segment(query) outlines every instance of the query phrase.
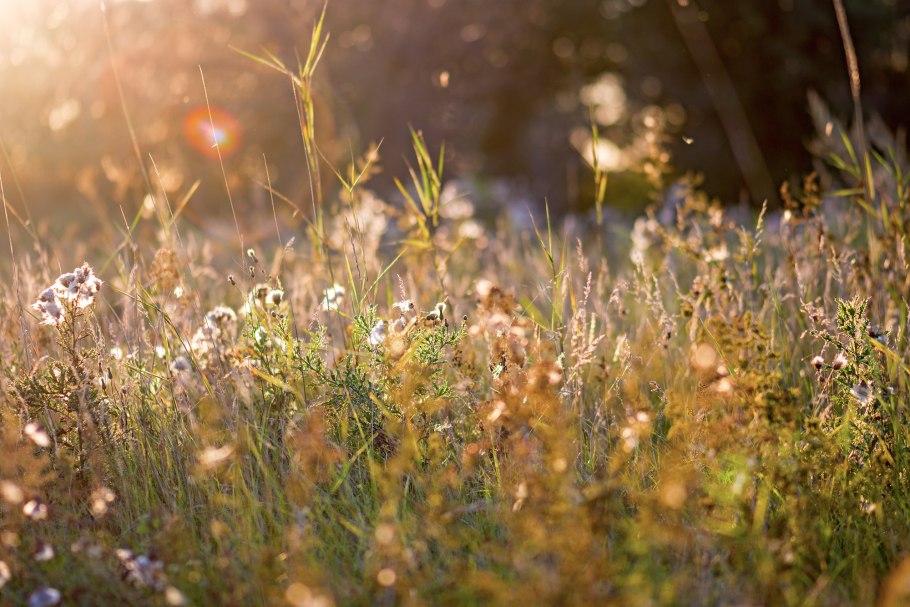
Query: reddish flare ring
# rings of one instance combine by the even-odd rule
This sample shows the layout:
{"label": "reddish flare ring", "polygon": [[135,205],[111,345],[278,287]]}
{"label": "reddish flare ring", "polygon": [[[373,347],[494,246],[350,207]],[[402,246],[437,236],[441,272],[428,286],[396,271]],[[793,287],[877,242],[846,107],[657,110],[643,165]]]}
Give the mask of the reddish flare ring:
{"label": "reddish flare ring", "polygon": [[187,114],[184,120],[184,135],[191,146],[202,155],[213,158],[218,157],[219,151],[222,157],[232,156],[239,148],[242,137],[242,129],[238,120],[228,112],[216,107],[201,106],[193,109]]}

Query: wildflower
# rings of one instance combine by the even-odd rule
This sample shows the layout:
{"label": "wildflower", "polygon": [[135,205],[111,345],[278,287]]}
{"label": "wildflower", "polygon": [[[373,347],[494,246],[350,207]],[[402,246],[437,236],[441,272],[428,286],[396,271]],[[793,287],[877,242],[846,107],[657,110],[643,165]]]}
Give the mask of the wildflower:
{"label": "wildflower", "polygon": [[166,604],[172,606],[178,607],[186,604],[186,599],[182,593],[176,587],[168,585],[165,589],[164,595]]}
{"label": "wildflower", "polygon": [[380,318],[371,330],[368,340],[371,346],[377,346],[385,340],[387,331],[387,324]]}
{"label": "wildflower", "polygon": [[470,240],[480,240],[484,235],[484,228],[480,223],[474,220],[468,220],[460,225],[458,231],[458,235],[462,238]]}
{"label": "wildflower", "polygon": [[84,554],[89,557],[95,559],[100,559],[103,555],[103,549],[97,544],[92,543],[85,538],[81,538],[71,544],[70,549],[73,554]]}
{"label": "wildflower", "polygon": [[391,525],[387,523],[379,523],[376,527],[374,534],[379,544],[384,545],[390,545],[394,540],[396,535],[395,528]]}
{"label": "wildflower", "polygon": [[392,327],[392,331],[397,334],[403,333],[407,329],[409,324],[405,317],[401,316],[393,323]]}
{"label": "wildflower", "polygon": [[661,488],[660,497],[662,503],[672,509],[677,510],[681,508],[685,503],[688,493],[683,483],[677,480],[672,480]]}
{"label": "wildflower", "polygon": [[494,283],[486,279],[481,279],[476,282],[475,289],[480,300],[484,300],[488,298],[496,287],[495,287]]}
{"label": "wildflower", "polygon": [[94,270],[85,262],[84,264],[72,272],[59,276],[53,284],[42,292],[31,307],[42,314],[42,324],[57,326],[64,320],[64,309],[68,306],[74,309],[82,309],[86,308],[94,303],[95,297],[103,283],[94,274]]}
{"label": "wildflower", "polygon": [[53,288],[48,288],[39,295],[38,299],[31,307],[41,313],[42,317],[41,324],[58,326],[63,320],[63,312],[60,306],[60,302]]}
{"label": "wildflower", "polygon": [[110,355],[114,360],[119,361],[123,359],[124,353],[122,348],[118,346],[115,346],[110,349]]}
{"label": "wildflower", "polygon": [[547,379],[550,385],[557,386],[562,380],[562,374],[561,370],[557,367],[550,370],[547,374]]}
{"label": "wildflower", "polygon": [[645,252],[655,244],[659,235],[659,223],[653,218],[640,217],[635,220],[632,231],[630,235],[632,242],[632,250],[630,256],[634,259],[641,259]]}
{"label": "wildflower", "polygon": [[205,319],[205,324],[212,328],[220,327],[226,324],[236,322],[237,318],[236,312],[230,307],[223,305],[218,305],[206,314]]}
{"label": "wildflower", "polygon": [[439,433],[444,433],[452,430],[453,426],[451,422],[447,421],[439,423],[433,425],[433,431]]}
{"label": "wildflower", "polygon": [[430,321],[440,321],[443,319],[444,313],[447,308],[447,306],[444,302],[440,302],[425,316],[425,320]]}
{"label": "wildflower", "polygon": [[222,333],[221,329],[216,326],[209,326],[207,322],[204,326],[197,329],[190,341],[190,349],[200,365],[204,367],[206,363],[206,358],[210,351],[212,351],[215,345],[215,340],[219,339]]}
{"label": "wildflower", "polygon": [[285,592],[285,598],[290,605],[294,607],[334,607],[335,603],[329,596],[322,594],[318,594],[307,586],[299,582],[294,582],[288,586]]}
{"label": "wildflower", "polygon": [[376,578],[378,583],[382,586],[389,587],[395,584],[397,577],[395,571],[389,568],[384,568],[379,571]]}
{"label": "wildflower", "polygon": [[528,488],[527,483],[523,481],[517,487],[515,493],[515,501],[512,507],[512,511],[516,512],[521,509],[522,506],[529,496],[529,492]]}
{"label": "wildflower", "polygon": [[157,358],[161,359],[165,358],[167,352],[166,350],[163,346],[159,345],[155,347],[155,353]]}
{"label": "wildflower", "polygon": [[440,209],[440,215],[446,219],[455,220],[466,220],[472,218],[475,212],[474,205],[466,197],[463,193],[458,192],[454,187],[450,187],[450,182],[444,186],[442,194],[443,203]]}
{"label": "wildflower", "polygon": [[22,508],[23,514],[30,519],[35,521],[42,520],[46,520],[48,517],[48,506],[38,498],[27,501]]}
{"label": "wildflower", "polygon": [[862,511],[867,514],[873,514],[877,509],[877,504],[873,502],[869,502],[865,497],[861,495],[860,498],[860,506]]}
{"label": "wildflower", "polygon": [[52,545],[43,541],[39,541],[33,554],[33,560],[40,562],[45,562],[53,559],[56,554]]}
{"label": "wildflower", "polygon": [[718,229],[722,227],[723,223],[723,210],[719,207],[713,206],[708,209],[709,222],[711,226]]}
{"label": "wildflower", "polygon": [[270,343],[270,337],[267,329],[261,326],[256,328],[253,334],[253,338],[256,343],[265,346]]}
{"label": "wildflower", "polygon": [[199,453],[199,463],[205,468],[212,468],[217,466],[226,461],[234,452],[234,447],[230,445],[225,445],[221,447],[208,447]]}
{"label": "wildflower", "polygon": [[28,599],[28,607],[51,607],[60,603],[61,597],[60,591],[51,587],[41,587],[31,594]]}
{"label": "wildflower", "polygon": [[115,501],[116,495],[112,490],[103,486],[97,489],[92,493],[90,507],[91,513],[97,517],[104,516],[108,511],[109,505]]}
{"label": "wildflower", "polygon": [[864,380],[851,388],[851,394],[861,405],[866,406],[872,402],[874,395],[872,385]]}
{"label": "wildflower", "polygon": [[171,370],[175,372],[187,372],[191,370],[192,366],[190,362],[186,357],[181,355],[176,357],[172,363]]}
{"label": "wildflower", "polygon": [[848,362],[846,356],[842,353],[838,353],[834,359],[831,364],[832,368],[837,371],[842,369],[847,366]]}
{"label": "wildflower", "polygon": [[729,251],[725,243],[719,246],[708,250],[705,255],[705,260],[709,262],[721,262],[729,258]]}
{"label": "wildflower", "polygon": [[497,421],[503,414],[507,413],[507,408],[505,402],[501,400],[497,400],[494,404],[492,411],[487,415],[488,421],[493,422]]}
{"label": "wildflower", "polygon": [[621,436],[623,440],[623,449],[627,452],[631,452],[637,448],[639,441],[638,435],[632,427],[624,427],[621,432]]}
{"label": "wildflower", "polygon": [[408,299],[404,299],[393,304],[393,308],[397,309],[402,316],[415,308],[414,303]]}
{"label": "wildflower", "polygon": [[733,392],[734,388],[734,384],[729,377],[723,377],[714,384],[711,388],[718,394],[723,395],[727,395]]}
{"label": "wildflower", "polygon": [[178,285],[174,289],[173,293],[175,298],[179,299],[183,298],[185,292],[182,286]]}
{"label": "wildflower", "polygon": [[329,311],[338,310],[341,302],[345,294],[345,289],[336,283],[332,287],[325,290],[323,299],[321,305],[322,311]]}
{"label": "wildflower", "polygon": [[271,289],[268,284],[264,283],[259,283],[254,286],[250,294],[250,299],[255,301],[255,303],[261,306],[265,299]]}
{"label": "wildflower", "polygon": [[357,235],[358,240],[367,252],[375,252],[379,247],[383,238],[390,232],[391,226],[389,206],[369,190],[362,190],[357,204],[350,207],[345,211],[335,216],[329,228],[326,240],[331,248],[337,250],[343,250],[347,245],[354,231]]}
{"label": "wildflower", "polygon": [[690,362],[695,369],[700,372],[708,372],[712,370],[716,371],[719,364],[721,362],[720,357],[714,348],[710,345],[706,343],[702,343],[693,346],[690,355]]}
{"label": "wildflower", "polygon": [[266,306],[276,307],[282,303],[284,296],[284,292],[279,289],[274,289],[270,291],[266,297]]}
{"label": "wildflower", "polygon": [[103,283],[94,274],[94,270],[85,262],[81,267],[77,268],[71,273],[61,275],[52,287],[65,300],[76,303],[79,308],[85,308],[92,304],[96,295]]}
{"label": "wildflower", "polygon": [[148,587],[159,591],[164,589],[166,582],[166,577],[164,571],[164,565],[161,561],[152,559],[145,555],[134,556],[130,550],[119,549],[115,552],[126,572],[124,578],[138,587]]}
{"label": "wildflower", "polygon": [[22,502],[25,496],[23,491],[16,483],[6,480],[0,482],[0,495],[5,502],[12,504],[17,504]]}
{"label": "wildflower", "polygon": [[39,447],[46,448],[50,446],[51,442],[49,435],[42,429],[40,425],[35,422],[29,422],[24,426],[23,431],[26,436],[36,445]]}
{"label": "wildflower", "polygon": [[811,363],[817,370],[821,370],[824,365],[824,360],[821,356],[817,355],[816,356],[812,358]]}
{"label": "wildflower", "polygon": [[867,330],[868,336],[874,340],[884,345],[888,345],[888,333],[884,331],[879,328],[872,327],[870,326]]}
{"label": "wildflower", "polygon": [[739,472],[734,479],[731,489],[733,494],[738,496],[742,494],[744,488],[747,480],[747,476],[742,472]]}

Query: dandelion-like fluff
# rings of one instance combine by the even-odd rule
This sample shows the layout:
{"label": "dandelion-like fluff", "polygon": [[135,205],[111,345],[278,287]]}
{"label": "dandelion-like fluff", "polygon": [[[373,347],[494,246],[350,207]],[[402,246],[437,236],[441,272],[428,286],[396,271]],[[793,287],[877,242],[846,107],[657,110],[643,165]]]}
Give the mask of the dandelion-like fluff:
{"label": "dandelion-like fluff", "polygon": [[103,282],[95,276],[94,270],[85,262],[83,265],[58,277],[54,283],[40,293],[32,308],[41,314],[41,324],[58,327],[69,317],[74,317],[82,310],[93,304]]}

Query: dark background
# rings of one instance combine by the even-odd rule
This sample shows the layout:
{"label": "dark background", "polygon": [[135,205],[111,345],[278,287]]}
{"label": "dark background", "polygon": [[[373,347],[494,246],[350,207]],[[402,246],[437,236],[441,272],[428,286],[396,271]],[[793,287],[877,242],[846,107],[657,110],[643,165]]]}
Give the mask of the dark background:
{"label": "dark background", "polygon": [[[450,174],[506,182],[533,200],[547,199],[553,208],[582,210],[590,206],[589,171],[570,141],[570,132],[589,125],[589,112],[578,99],[580,89],[607,71],[620,75],[628,101],[623,119],[603,129],[605,136],[620,143],[632,141],[642,110],[655,107],[675,112],[666,135],[677,173],[694,170],[705,174],[707,189],[728,203],[774,197],[780,183],[812,168],[806,145],[814,133],[807,111],[807,92],[815,89],[842,119],[852,112],[843,50],[831,3],[823,0],[705,0],[674,3],[660,0],[330,0],[325,24],[331,38],[317,78],[318,137],[325,157],[340,166],[380,138],[383,172],[370,186],[392,198],[391,177],[404,175],[409,145],[408,125],[424,130],[433,148],[446,141]],[[10,201],[39,213],[55,207],[63,218],[119,205],[129,211],[138,208],[146,191],[117,90],[115,65],[144,163],[155,166],[153,181],[176,198],[198,178],[203,180],[186,215],[200,221],[209,208],[227,209],[220,165],[192,148],[181,134],[185,114],[204,103],[200,65],[212,105],[232,113],[244,127],[243,143],[224,165],[242,211],[258,212],[265,206],[263,154],[275,188],[305,207],[309,205],[307,179],[292,90],[286,79],[231,50],[231,45],[258,53],[264,47],[291,65],[306,52],[311,27],[323,5],[305,0],[167,0],[107,2],[110,52],[98,3],[40,1],[26,8],[4,9],[0,47],[0,166]],[[860,61],[866,114],[880,114],[892,128],[902,124],[909,105],[910,6],[902,0],[845,0]],[[699,69],[683,37],[676,17],[699,21],[701,51],[717,52],[747,119],[735,125],[758,143],[766,178],[759,187],[748,188],[704,79],[724,80]],[[608,203],[639,209],[649,201],[620,179],[612,182]]]}

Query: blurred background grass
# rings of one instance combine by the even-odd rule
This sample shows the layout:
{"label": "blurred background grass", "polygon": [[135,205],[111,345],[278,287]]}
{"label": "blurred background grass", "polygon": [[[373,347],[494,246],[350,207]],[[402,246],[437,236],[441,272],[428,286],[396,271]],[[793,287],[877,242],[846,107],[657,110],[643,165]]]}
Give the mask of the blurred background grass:
{"label": "blurred background grass", "polygon": [[[706,175],[706,188],[728,203],[774,201],[779,183],[811,169],[807,92],[817,90],[839,117],[851,115],[844,57],[832,8],[828,2],[690,0],[391,0],[384,2],[330,0],[326,24],[331,37],[317,81],[317,136],[324,159],[340,167],[380,140],[382,173],[370,184],[383,198],[395,192],[391,177],[404,174],[410,124],[424,131],[431,149],[446,141],[449,176],[471,178],[486,186],[493,206],[505,197],[539,205],[545,198],[554,211],[586,210],[592,203],[589,170],[578,151],[590,145],[589,124],[592,117],[603,132],[599,160],[618,176],[609,180],[608,205],[639,211],[647,202],[636,176],[642,122],[667,131],[677,173],[698,169]],[[0,166],[8,199],[21,214],[31,213],[42,235],[81,234],[121,214],[131,220],[148,192],[124,116],[124,104],[135,128],[138,153],[150,172],[152,184],[176,201],[195,188],[183,216],[213,234],[232,230],[220,166],[204,142],[208,116],[200,71],[204,74],[210,102],[223,126],[225,170],[244,218],[272,217],[265,181],[302,208],[310,208],[308,179],[292,88],[285,79],[232,49],[272,53],[292,68],[305,52],[310,30],[323,4],[312,0],[107,0],[105,12],[98,0],[1,1],[0,6]],[[862,69],[865,108],[894,128],[910,100],[906,83],[910,42],[910,3],[903,0],[851,0],[846,2]],[[722,105],[738,101],[743,111],[724,122]],[[279,203],[279,214],[290,215],[292,206]]]}

